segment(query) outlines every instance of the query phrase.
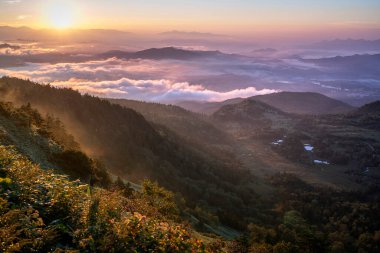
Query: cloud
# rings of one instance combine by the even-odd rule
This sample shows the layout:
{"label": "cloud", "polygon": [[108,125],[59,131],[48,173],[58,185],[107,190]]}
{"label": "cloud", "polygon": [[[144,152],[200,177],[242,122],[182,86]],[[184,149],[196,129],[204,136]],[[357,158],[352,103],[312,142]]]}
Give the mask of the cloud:
{"label": "cloud", "polygon": [[30,15],[20,15],[16,17],[18,18],[16,19],[20,20],[24,20],[31,17]]}
{"label": "cloud", "polygon": [[173,71],[176,73],[184,73],[190,66],[183,66],[175,63],[167,64],[163,67],[161,62],[138,60],[127,61],[114,58],[111,58],[106,60],[90,61],[79,63],[35,64],[30,64],[26,67],[5,69],[0,69],[0,75],[15,76],[21,78],[27,78],[38,82],[47,83],[57,87],[69,87],[81,92],[106,97],[113,97],[135,99],[141,100],[167,102],[177,100],[196,100],[219,101],[236,97],[246,97],[276,92],[276,90],[270,89],[263,89],[259,90],[254,87],[250,87],[242,89],[231,89],[223,92],[210,89],[201,84],[192,84],[186,81],[179,82],[174,79],[168,78]]}
{"label": "cloud", "polygon": [[32,55],[43,54],[56,52],[57,51],[55,48],[45,47],[42,46],[38,43],[35,42],[31,43],[11,43],[11,47],[18,47],[17,49],[15,48],[5,47],[7,48],[0,48],[0,56],[3,55],[17,56]]}
{"label": "cloud", "polygon": [[9,4],[15,4],[20,3],[23,1],[19,0],[5,0],[2,2]]}
{"label": "cloud", "polygon": [[261,95],[276,92],[276,90],[268,89],[257,90],[256,88],[252,87],[241,89],[236,89],[226,92],[219,92],[207,89],[200,85],[191,85],[187,82],[183,82],[179,83],[164,79],[160,80],[136,80],[125,78],[120,78],[122,79],[111,81],[95,81],[71,79],[66,81],[57,81],[50,83],[54,86],[59,87],[69,87],[84,93],[88,93],[113,97],[121,97],[141,100],[167,102],[181,100],[196,100],[219,101],[237,97],[248,97],[256,95]]}

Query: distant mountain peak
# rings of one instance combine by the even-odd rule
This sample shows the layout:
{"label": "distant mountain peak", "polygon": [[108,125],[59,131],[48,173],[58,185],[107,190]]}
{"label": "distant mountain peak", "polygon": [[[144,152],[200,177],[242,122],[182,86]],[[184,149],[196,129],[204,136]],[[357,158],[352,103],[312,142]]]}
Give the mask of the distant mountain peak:
{"label": "distant mountain peak", "polygon": [[105,58],[109,58],[114,57],[124,59],[149,59],[156,60],[167,59],[184,60],[188,60],[197,58],[210,57],[214,57],[223,56],[224,54],[219,51],[202,51],[190,50],[174,47],[170,47],[156,48],[151,48],[135,52],[128,52],[117,50],[113,50],[99,55],[100,57]]}
{"label": "distant mountain peak", "polygon": [[210,33],[205,32],[187,31],[172,30],[172,31],[163,32],[158,34],[158,35],[165,36],[178,36],[195,37],[227,37],[227,35]]}
{"label": "distant mountain peak", "polygon": [[380,39],[375,40],[355,39],[347,38],[349,39],[344,39],[326,40],[314,43],[310,45],[307,45],[306,48],[314,48],[332,50],[379,50],[380,48]]}

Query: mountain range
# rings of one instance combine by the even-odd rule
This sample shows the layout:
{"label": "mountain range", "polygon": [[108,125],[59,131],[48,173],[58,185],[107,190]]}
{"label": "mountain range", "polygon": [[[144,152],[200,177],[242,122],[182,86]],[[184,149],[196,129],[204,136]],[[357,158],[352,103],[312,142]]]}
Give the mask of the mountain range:
{"label": "mountain range", "polygon": [[337,39],[333,40],[328,40],[315,43],[312,44],[307,47],[319,49],[336,50],[369,50],[376,51],[380,50],[380,40],[375,40],[355,39]]}
{"label": "mountain range", "polygon": [[[81,94],[70,89],[53,87],[11,77],[2,77],[0,81],[0,195],[1,201],[0,216],[17,215],[14,219],[4,220],[10,224],[18,224],[28,212],[33,212],[39,229],[50,235],[49,228],[54,228],[57,236],[41,237],[40,251],[49,248],[70,248],[112,247],[105,242],[110,241],[116,249],[129,246],[155,248],[156,243],[161,245],[192,248],[197,253],[202,246],[208,253],[220,250],[236,252],[257,246],[279,248],[285,241],[290,253],[316,250],[326,252],[342,239],[330,241],[325,240],[336,234],[336,226],[343,227],[346,222],[355,223],[358,211],[370,219],[363,219],[354,227],[345,229],[345,233],[351,236],[355,249],[359,249],[364,230],[370,238],[374,238],[379,224],[373,222],[378,213],[380,148],[380,117],[378,101],[359,108],[353,108],[341,102],[316,93],[297,93],[285,92],[228,101],[212,104],[209,115],[192,112],[178,106],[121,99],[105,99]],[[0,239],[10,243],[13,238],[40,238],[34,226],[21,225],[21,229],[34,231],[29,234],[16,233],[18,229],[4,232],[7,236]],[[262,240],[255,237],[263,233],[270,238]],[[143,180],[147,178],[156,181],[167,190],[154,183]],[[250,238],[251,242],[240,241],[246,236]],[[120,231],[131,231],[125,237]],[[93,242],[85,236],[89,234],[94,238]],[[151,238],[148,245],[144,238]],[[375,239],[367,239],[372,243],[376,243]],[[88,222],[80,223],[81,217]]]}
{"label": "mountain range", "polygon": [[108,58],[114,57],[122,59],[144,59],[159,60],[166,59],[183,60],[187,60],[203,58],[213,58],[225,56],[225,55],[218,51],[202,51],[186,50],[178,48],[172,47],[166,47],[164,48],[153,48],[135,52],[114,51],[110,51],[99,55],[99,57],[107,59]]}
{"label": "mountain range", "polygon": [[273,107],[288,113],[303,114],[326,114],[343,113],[348,112],[354,109],[353,107],[345,103],[318,93],[308,92],[278,92],[280,93],[275,93],[250,97],[246,99],[241,98],[237,98],[219,102],[208,102],[186,101],[178,101],[176,104],[192,111],[200,113],[211,114],[217,111],[225,105],[242,103],[245,100],[254,100],[263,102]]}

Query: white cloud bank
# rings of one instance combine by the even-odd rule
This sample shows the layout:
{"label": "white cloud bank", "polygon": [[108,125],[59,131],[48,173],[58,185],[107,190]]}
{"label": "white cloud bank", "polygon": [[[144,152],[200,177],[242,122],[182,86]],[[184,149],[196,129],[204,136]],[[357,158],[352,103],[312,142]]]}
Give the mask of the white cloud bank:
{"label": "white cloud bank", "polygon": [[250,87],[241,89],[233,89],[223,92],[213,90],[206,88],[201,84],[194,85],[187,82],[177,82],[170,79],[170,72],[174,69],[176,73],[186,73],[187,69],[183,66],[177,65],[175,63],[164,66],[160,63],[151,61],[137,60],[128,61],[112,58],[106,60],[77,63],[41,64],[30,64],[26,67],[13,68],[9,69],[0,69],[0,75],[5,75],[31,79],[38,82],[47,83],[57,87],[68,87],[78,91],[104,97],[113,97],[152,101],[167,102],[181,100],[196,100],[219,101],[237,97],[248,97],[276,92],[276,90],[270,89],[264,89],[258,90],[254,87]]}

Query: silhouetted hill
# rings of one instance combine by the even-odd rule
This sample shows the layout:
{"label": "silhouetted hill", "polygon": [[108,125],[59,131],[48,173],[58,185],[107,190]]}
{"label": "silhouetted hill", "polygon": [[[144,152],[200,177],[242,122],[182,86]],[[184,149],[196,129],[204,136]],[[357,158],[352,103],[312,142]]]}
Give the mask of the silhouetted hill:
{"label": "silhouetted hill", "polygon": [[[343,102],[328,97],[318,93],[306,92],[282,92],[255,96],[246,99],[260,101],[288,113],[303,114],[326,114],[347,113],[355,108]],[[182,101],[175,103],[178,105],[189,110],[210,115],[217,111],[225,105],[236,104],[242,102],[244,98],[235,98],[219,102],[209,102],[187,101]]]}
{"label": "silhouetted hill", "polygon": [[362,114],[365,113],[376,114],[380,114],[380,101],[376,101],[371,103],[370,103],[363,106],[359,108],[354,112]]}
{"label": "silhouetted hill", "polygon": [[[354,54],[356,55],[346,56],[337,56],[328,58],[310,59],[304,59],[304,61],[312,62],[320,64],[331,64],[329,65],[335,64],[364,64],[367,66],[376,63],[379,65],[380,54]],[[360,67],[359,65],[357,66]]]}
{"label": "silhouetted hill", "polygon": [[348,39],[344,40],[340,39],[336,39],[336,40],[323,41],[312,44],[307,46],[309,48],[323,49],[332,50],[372,50],[377,51],[375,50],[380,50],[380,40],[371,40],[357,39],[359,40],[352,39]]}
{"label": "silhouetted hill", "polygon": [[247,99],[239,103],[227,105],[222,106],[219,110],[213,113],[213,117],[221,120],[225,120],[230,121],[228,120],[239,121],[245,121],[249,119],[256,120],[263,117],[265,113],[284,115],[285,113],[269,105],[257,100],[251,99]]}
{"label": "silhouetted hill", "polygon": [[[350,80],[348,79],[358,80],[358,83],[360,79],[366,80],[370,80],[372,79],[377,80],[379,75],[380,69],[380,54],[358,54],[350,56],[338,56],[329,58],[311,59],[300,59],[307,63],[311,63],[315,64],[324,69],[331,74],[331,78],[341,79],[341,78]],[[368,86],[364,86],[366,90],[375,90],[373,85],[369,84]],[[368,102],[375,99],[376,95],[373,97],[368,97],[366,101]],[[362,89],[360,84],[357,89]],[[359,97],[355,99],[360,100]]]}
{"label": "silhouetted hill", "polygon": [[186,50],[173,47],[167,47],[163,48],[153,48],[140,51],[136,52],[128,52],[116,50],[107,52],[99,55],[99,57],[104,58],[109,58],[114,57],[124,59],[147,59],[158,60],[167,59],[184,60],[188,60],[200,58],[214,57],[223,56],[223,54],[218,51],[198,51]]}
{"label": "silhouetted hill", "polygon": [[17,46],[6,43],[2,44],[0,44],[0,49],[5,49],[3,48],[7,49],[5,48],[16,50],[16,49],[20,49],[20,46]]}
{"label": "silhouetted hill", "polygon": [[357,126],[362,128],[371,129],[375,130],[380,131],[380,101],[377,101],[370,103],[363,106],[353,111],[345,117],[347,124]]}
{"label": "silhouetted hill", "polygon": [[182,101],[176,102],[176,106],[177,105],[191,111],[204,114],[210,115],[215,112],[223,106],[225,105],[238,103],[244,100],[243,98],[233,98],[235,99],[231,99],[220,102],[212,102],[192,101]]}
{"label": "silhouetted hill", "polygon": [[164,36],[168,36],[172,37],[174,36],[183,38],[205,38],[222,37],[229,37],[226,35],[220,34],[206,33],[198,32],[194,32],[180,31],[172,30],[174,31],[169,31],[160,33],[157,35]]}
{"label": "silhouetted hill", "polygon": [[251,99],[263,102],[274,107],[279,109],[285,112],[299,114],[330,114],[345,113],[353,110],[353,107],[338,100],[333,99],[318,93],[306,92],[281,92],[279,93],[275,93],[264,95],[255,96],[250,98]]}

